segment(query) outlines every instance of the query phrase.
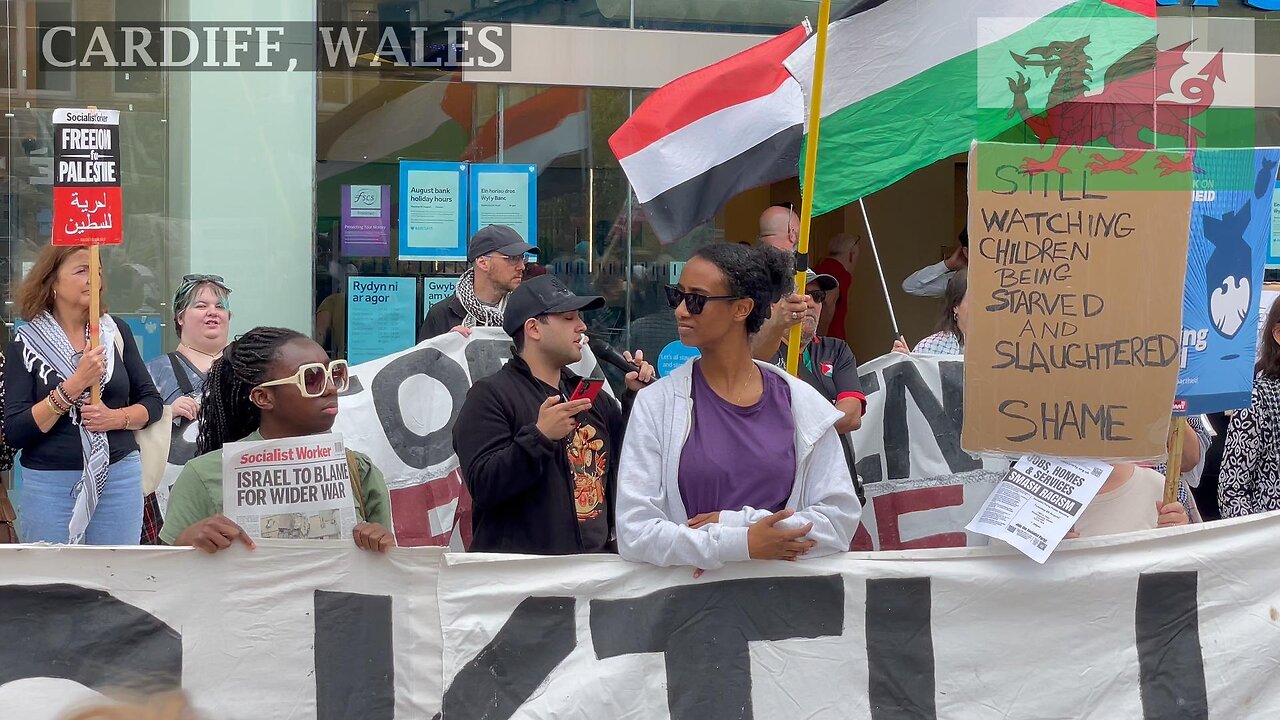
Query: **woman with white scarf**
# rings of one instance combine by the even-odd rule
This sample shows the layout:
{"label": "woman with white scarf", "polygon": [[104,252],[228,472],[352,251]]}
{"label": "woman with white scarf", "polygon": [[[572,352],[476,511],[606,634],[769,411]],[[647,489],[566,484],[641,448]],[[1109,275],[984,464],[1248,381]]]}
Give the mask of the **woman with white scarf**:
{"label": "woman with white scarf", "polygon": [[[15,300],[25,324],[6,350],[5,431],[9,443],[22,451],[20,459],[23,489],[18,518],[21,541],[105,545],[137,545],[142,525],[141,461],[133,433],[160,418],[163,406],[128,326],[103,313],[99,320],[99,347],[89,350],[89,251],[83,248],[47,246],[17,291]],[[90,390],[95,383],[101,387],[101,402],[92,404]]]}

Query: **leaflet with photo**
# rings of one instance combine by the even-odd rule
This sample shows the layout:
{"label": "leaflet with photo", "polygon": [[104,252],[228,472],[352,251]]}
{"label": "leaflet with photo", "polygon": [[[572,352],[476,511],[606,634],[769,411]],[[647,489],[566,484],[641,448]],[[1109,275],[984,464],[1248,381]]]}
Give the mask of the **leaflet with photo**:
{"label": "leaflet with photo", "polygon": [[223,459],[223,478],[224,514],[240,525],[250,536],[260,539],[334,539],[350,537],[357,520],[352,486],[343,439],[340,434],[332,433],[298,438],[225,444]]}
{"label": "leaflet with photo", "polygon": [[1070,530],[1110,475],[1112,466],[1103,462],[1075,459],[1051,458],[1029,455],[1021,458],[994,490],[977,516],[966,526],[967,530],[1007,542],[1037,562],[1043,564]]}

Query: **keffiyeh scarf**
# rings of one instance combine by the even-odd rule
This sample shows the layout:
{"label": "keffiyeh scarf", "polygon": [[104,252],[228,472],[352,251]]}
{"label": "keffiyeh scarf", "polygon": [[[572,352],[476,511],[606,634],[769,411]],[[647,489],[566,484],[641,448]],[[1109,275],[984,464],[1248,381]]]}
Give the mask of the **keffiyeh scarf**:
{"label": "keffiyeh scarf", "polygon": [[455,293],[467,314],[462,325],[466,327],[502,327],[505,307],[507,299],[506,294],[496,306],[482,302],[476,297],[474,287],[474,268],[470,268],[460,277],[456,287]]}
{"label": "keffiyeh scarf", "polygon": [[[87,528],[107,482],[110,460],[108,439],[106,433],[88,431],[81,423],[78,407],[73,406],[70,412],[71,421],[79,428],[82,449],[83,467],[81,479],[73,488],[75,502],[69,526],[69,544],[84,544]],[[36,374],[47,382],[50,371],[61,381],[73,375],[80,359],[63,330],[50,313],[46,311],[37,316],[32,322],[19,328],[16,332],[23,341],[23,359],[27,371]],[[114,371],[116,325],[109,315],[102,315],[100,322],[100,344],[107,349],[105,369],[100,385],[105,388]],[[75,402],[88,401],[89,391],[80,398],[71,398]]]}

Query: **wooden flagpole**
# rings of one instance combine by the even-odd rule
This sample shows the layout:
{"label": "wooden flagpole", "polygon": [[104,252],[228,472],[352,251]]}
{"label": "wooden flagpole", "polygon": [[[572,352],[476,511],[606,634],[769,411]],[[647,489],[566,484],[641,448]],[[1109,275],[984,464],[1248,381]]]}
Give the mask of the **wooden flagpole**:
{"label": "wooden flagpole", "polygon": [[[822,0],[820,5],[808,123],[809,132],[806,144],[805,175],[802,187],[802,211],[800,221],[799,243],[796,260],[796,288],[802,294],[806,285],[806,274],[810,241],[810,231],[814,198],[814,186],[816,175],[817,153],[819,141],[820,116],[831,0]],[[792,375],[798,375],[799,361],[801,350],[801,324],[797,323],[791,328],[787,352],[787,372]]]}

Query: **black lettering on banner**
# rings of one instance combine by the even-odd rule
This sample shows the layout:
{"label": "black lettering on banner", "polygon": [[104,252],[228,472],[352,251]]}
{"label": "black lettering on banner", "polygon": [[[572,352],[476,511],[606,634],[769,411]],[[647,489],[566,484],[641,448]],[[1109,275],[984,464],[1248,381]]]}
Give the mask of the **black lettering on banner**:
{"label": "black lettering on banner", "polygon": [[1140,574],[1138,581],[1135,624],[1140,677],[1140,688],[1144,720],[1206,720],[1209,716],[1205,675],[1198,623],[1197,573],[1193,571]]}
{"label": "black lettering on banner", "polygon": [[868,665],[868,697],[871,720],[937,720],[935,691],[936,685],[931,626],[931,579],[925,578],[868,579],[866,583],[866,634]]}
{"label": "black lettering on banner", "polygon": [[466,345],[464,352],[472,382],[496,373],[511,356],[512,344],[510,340],[473,340]]}
{"label": "black lettering on banner", "polygon": [[[454,453],[452,445],[452,429],[470,385],[462,367],[449,356],[434,348],[424,347],[397,358],[389,363],[373,378],[371,388],[375,410],[390,446],[404,463],[413,468],[424,469],[447,461]],[[415,375],[426,375],[438,381],[448,390],[452,400],[448,422],[424,437],[411,430],[404,422],[400,401],[400,389],[404,382]]]}
{"label": "black lettering on banner", "polygon": [[909,390],[916,406],[927,422],[952,473],[978,469],[982,464],[960,448],[963,406],[963,362],[939,362],[939,369],[943,395],[941,404],[912,362],[902,362],[884,369],[887,394],[884,411],[884,442],[888,479],[910,478],[911,470],[910,458],[911,441],[907,418],[906,396]]}
{"label": "black lettering on banner", "polygon": [[183,655],[181,634],[145,610],[121,601],[105,591],[66,584],[0,586],[0,686],[16,680],[45,677],[68,679],[101,693],[114,689],[127,689],[147,693],[171,690],[181,687]]}
{"label": "black lettering on banner", "polygon": [[[856,460],[856,471],[864,486],[874,482],[881,482],[884,478],[882,457],[877,453]],[[869,398],[875,393],[881,390],[879,374],[873,371],[859,376],[859,380],[865,395]]]}
{"label": "black lettering on banner", "polygon": [[884,471],[881,457],[878,453],[856,460],[856,465],[857,473],[863,484],[866,485],[884,480]]}
{"label": "black lettering on banner", "polygon": [[459,671],[444,694],[442,712],[434,717],[450,720],[507,720],[519,709],[576,646],[575,614],[576,600],[570,597],[529,597],[521,602],[491,641]]}
{"label": "black lettering on banner", "polygon": [[315,624],[314,654],[317,712],[317,720],[338,720],[348,718],[367,720],[391,720],[394,716],[395,702],[394,659],[392,633],[392,600],[387,596],[316,590],[314,594]]}
{"label": "black lettering on banner", "polygon": [[642,653],[664,653],[667,678],[668,711],[672,720],[748,720],[752,718],[751,669],[748,642],[840,636],[844,628],[844,589],[841,575],[817,577],[770,578],[730,580],[701,585],[666,588],[638,598],[591,601],[590,611],[591,636],[599,659]]}
{"label": "black lettering on banner", "polygon": [[171,436],[168,464],[182,466],[196,456],[197,452],[196,443],[187,441],[184,436],[185,432],[195,421],[184,418],[179,418],[179,422],[174,424]]}

